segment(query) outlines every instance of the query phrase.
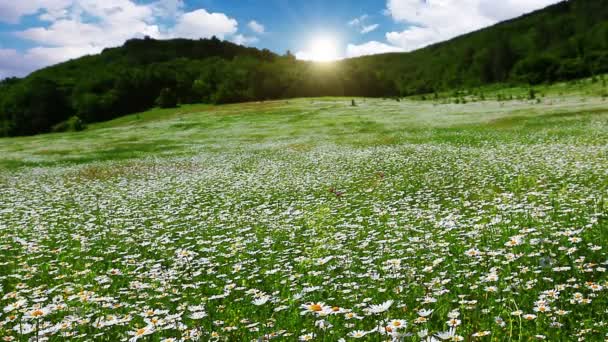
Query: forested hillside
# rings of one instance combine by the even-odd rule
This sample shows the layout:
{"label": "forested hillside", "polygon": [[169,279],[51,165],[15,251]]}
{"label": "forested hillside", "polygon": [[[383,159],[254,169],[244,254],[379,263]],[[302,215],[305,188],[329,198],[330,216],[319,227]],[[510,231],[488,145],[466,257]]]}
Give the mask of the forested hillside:
{"label": "forested hillside", "polygon": [[335,95],[383,97],[403,96],[500,82],[533,84],[578,78],[608,72],[608,0],[571,0],[510,21],[413,52],[370,56],[326,64],[319,64],[297,61],[290,53],[280,56],[269,51],[243,47],[216,39],[162,41],[150,39],[128,40],[122,47],[107,49],[99,55],[84,57],[38,71],[23,79],[8,79],[0,82],[0,136],[27,135],[57,130],[80,129],[83,124],[102,121],[155,106],[168,107],[191,103],[226,103],[296,97]]}

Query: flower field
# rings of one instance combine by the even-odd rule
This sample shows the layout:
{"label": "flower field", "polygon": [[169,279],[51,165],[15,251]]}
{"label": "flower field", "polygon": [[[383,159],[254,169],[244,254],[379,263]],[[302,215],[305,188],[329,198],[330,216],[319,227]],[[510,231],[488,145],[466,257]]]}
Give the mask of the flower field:
{"label": "flower field", "polygon": [[268,341],[347,341],[351,340],[384,341],[604,341],[608,336],[608,112],[602,99],[555,98],[539,103],[470,103],[462,105],[366,100],[350,109],[350,99],[303,100],[202,109],[166,117],[139,117],[140,122],[119,121],[80,133],[0,140],[0,316],[0,338],[4,341]]}

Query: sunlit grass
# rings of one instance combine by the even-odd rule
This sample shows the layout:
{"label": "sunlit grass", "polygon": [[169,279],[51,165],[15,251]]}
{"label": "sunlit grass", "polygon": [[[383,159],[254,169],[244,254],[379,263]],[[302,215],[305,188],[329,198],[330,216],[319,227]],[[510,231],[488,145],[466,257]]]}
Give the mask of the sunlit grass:
{"label": "sunlit grass", "polygon": [[0,140],[0,336],[9,340],[191,340],[251,341],[278,338],[285,340],[463,340],[597,340],[606,339],[608,214],[608,112],[601,96],[547,95],[541,103],[526,100],[470,102],[463,104],[405,100],[357,99],[354,108],[350,99],[334,98],[291,100],[223,106],[190,106],[168,111],[155,110],[92,126],[85,132]]}

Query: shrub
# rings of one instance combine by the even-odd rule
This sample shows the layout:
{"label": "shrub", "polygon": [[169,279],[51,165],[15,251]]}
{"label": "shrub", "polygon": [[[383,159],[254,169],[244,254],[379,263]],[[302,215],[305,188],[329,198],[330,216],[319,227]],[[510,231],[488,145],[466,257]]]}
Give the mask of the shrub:
{"label": "shrub", "polygon": [[178,101],[176,93],[171,89],[169,88],[163,88],[160,93],[159,97],[157,98],[156,103],[160,108],[173,108],[177,107]]}
{"label": "shrub", "polygon": [[77,116],[72,116],[67,120],[56,125],[52,127],[52,132],[76,132],[84,130],[86,127],[85,123]]}

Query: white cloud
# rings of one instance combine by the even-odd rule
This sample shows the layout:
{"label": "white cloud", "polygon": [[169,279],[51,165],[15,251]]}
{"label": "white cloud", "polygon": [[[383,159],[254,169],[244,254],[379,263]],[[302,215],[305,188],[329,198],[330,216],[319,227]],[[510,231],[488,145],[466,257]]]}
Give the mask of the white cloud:
{"label": "white cloud", "polygon": [[371,24],[373,25],[363,26],[361,29],[361,33],[364,34],[374,31],[379,27],[379,24]]}
{"label": "white cloud", "polygon": [[366,14],[363,15],[357,18],[355,18],[348,22],[348,25],[358,30],[361,34],[365,34],[373,31],[379,28],[379,24],[374,24],[366,25],[366,23],[369,18],[370,17]]}
{"label": "white cloud", "polygon": [[161,34],[158,26],[154,25],[150,25],[142,21],[136,20],[132,20],[126,26],[122,24],[116,26],[113,22],[109,24],[91,24],[76,20],[62,20],[53,23],[48,27],[40,27],[28,29],[17,33],[19,37],[26,39],[48,46],[98,46],[102,48],[108,46],[120,44],[126,40],[135,37],[141,37],[146,36],[159,37]]}
{"label": "white cloud", "polygon": [[238,22],[222,13],[210,13],[203,9],[200,9],[192,12],[186,13],[179,18],[175,27],[172,31],[171,36],[185,38],[192,38],[196,39],[201,38],[208,38],[212,36],[216,36],[221,39],[225,39],[225,36],[234,34],[237,32]]}
{"label": "white cloud", "polygon": [[101,52],[102,48],[95,46],[65,46],[60,47],[37,47],[30,49],[23,55],[26,60],[35,60],[42,66],[56,64],[68,60],[87,55],[95,54]]}
{"label": "white cloud", "polygon": [[232,42],[236,43],[235,44],[247,46],[256,43],[260,40],[256,37],[252,36],[245,36],[241,34],[237,34],[232,38]]}
{"label": "white cloud", "polygon": [[403,52],[404,49],[395,46],[389,45],[375,41],[371,41],[360,45],[348,44],[346,54],[348,58],[359,57],[361,56],[379,54],[393,52]]}
{"label": "white cloud", "polygon": [[10,76],[22,76],[26,75],[29,71],[29,66],[26,66],[27,61],[14,49],[0,49],[0,80]]}
{"label": "white cloud", "polygon": [[13,76],[22,77],[27,75],[33,70],[38,69],[43,67],[86,55],[100,52],[99,48],[95,47],[37,47],[27,50],[24,54],[13,49],[0,49],[0,79]]}
{"label": "white cloud", "polygon": [[410,51],[418,49],[433,43],[448,39],[459,34],[441,29],[436,29],[413,26],[401,32],[390,32],[386,34],[386,38],[389,43],[401,47],[406,51]]}
{"label": "white cloud", "polygon": [[[23,16],[37,15],[45,24],[15,32],[17,37],[36,43],[37,47],[21,52],[13,50],[4,50],[0,57],[0,76],[16,75],[22,76],[35,69],[85,55],[98,53],[107,47],[122,45],[128,39],[149,36],[153,38],[208,38],[214,35],[221,39],[230,38],[240,44],[251,44],[256,42],[258,38],[237,35],[238,21],[222,13],[209,13],[204,8],[184,13],[184,0],[157,0],[153,2],[144,3],[134,0],[30,0],[26,1],[0,0],[0,21],[17,24]],[[10,58],[20,60],[20,65],[16,65]],[[163,23],[176,23],[167,27]]]}
{"label": "white cloud", "polygon": [[365,20],[370,17],[366,14],[365,14],[361,16],[350,21],[349,21],[348,25],[353,27],[357,27],[362,25]]}
{"label": "white cloud", "polygon": [[18,23],[23,16],[34,15],[42,11],[53,12],[64,8],[70,5],[74,1],[72,0],[0,0],[0,22],[6,22],[4,23],[14,24]]}
{"label": "white cloud", "polygon": [[503,0],[499,1],[491,0],[432,0],[428,1],[414,0],[388,0],[386,12],[396,21],[410,25],[404,31],[387,33],[386,37],[389,43],[404,48],[407,52],[438,42],[450,39],[459,35],[474,31],[494,24],[500,21],[513,18],[518,16],[560,1],[561,0]]}
{"label": "white cloud", "polygon": [[509,0],[493,1],[486,0],[482,1],[479,1],[479,9],[482,14],[498,21],[508,20],[529,12],[540,9],[560,1],[562,0]]}
{"label": "white cloud", "polygon": [[254,32],[258,34],[263,34],[265,33],[265,29],[264,25],[261,24],[254,20],[248,23],[248,27]]}

